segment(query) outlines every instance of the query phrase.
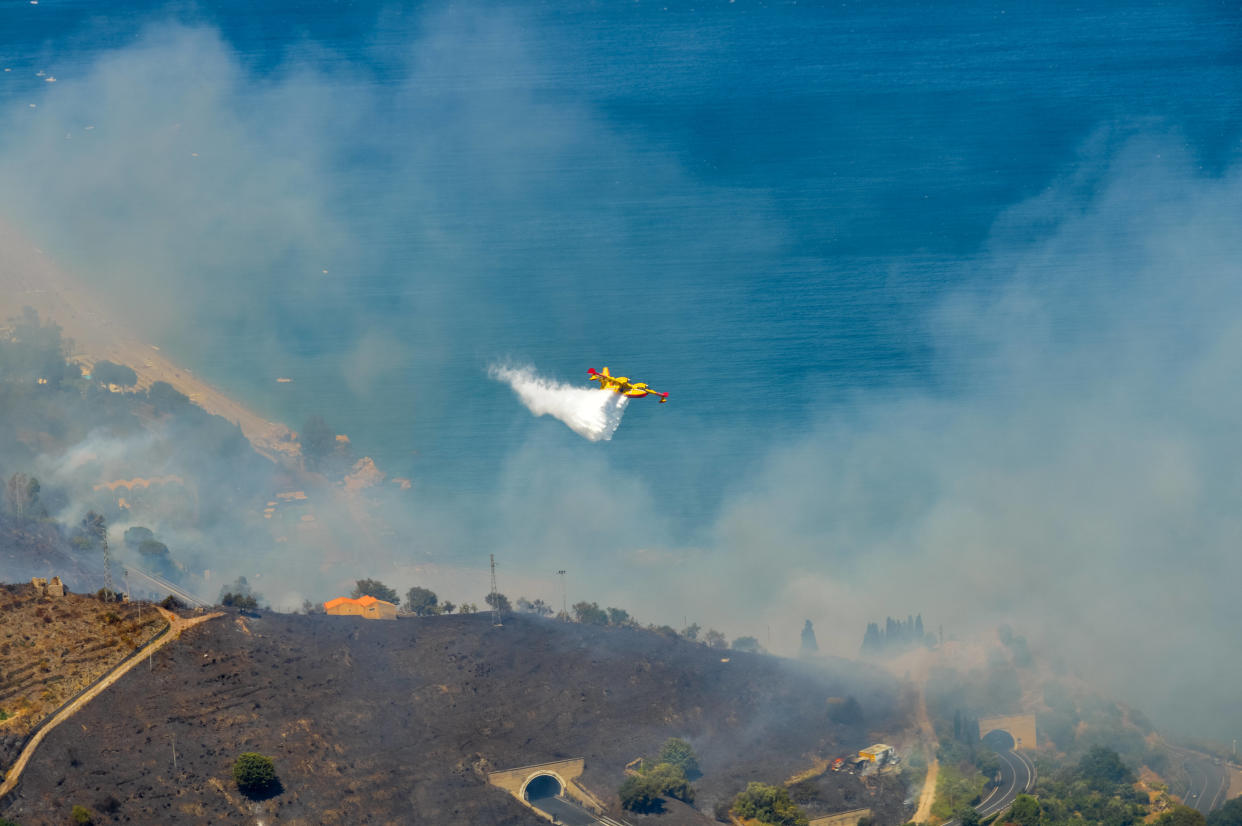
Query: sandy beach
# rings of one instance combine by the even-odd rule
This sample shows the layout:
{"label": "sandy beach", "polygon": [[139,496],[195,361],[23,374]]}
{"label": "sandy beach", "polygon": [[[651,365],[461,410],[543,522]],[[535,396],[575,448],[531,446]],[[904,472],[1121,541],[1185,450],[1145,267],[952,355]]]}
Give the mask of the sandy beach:
{"label": "sandy beach", "polygon": [[25,307],[32,307],[43,318],[55,321],[74,344],[72,359],[89,368],[102,359],[131,367],[138,376],[138,387],[145,389],[158,380],[167,382],[207,411],[236,423],[257,450],[273,459],[295,459],[301,452],[291,429],[282,423],[267,420],[164,356],[157,346],[141,340],[94,294],[43,251],[34,246],[11,225],[0,221],[0,322],[19,315]]}

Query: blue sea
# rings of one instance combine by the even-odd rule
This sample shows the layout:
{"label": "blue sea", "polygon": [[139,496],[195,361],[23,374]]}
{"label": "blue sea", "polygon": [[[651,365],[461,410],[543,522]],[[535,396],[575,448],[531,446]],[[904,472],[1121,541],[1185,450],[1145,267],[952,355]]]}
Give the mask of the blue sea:
{"label": "blue sea", "polygon": [[[853,652],[865,620],[916,612],[949,630],[1006,621],[1154,712],[1211,735],[1242,730],[1236,708],[1236,600],[1242,351],[1242,16],[1236,2],[757,2],[753,0],[598,0],[594,2],[128,2],[2,0],[0,13],[0,215],[111,303],[148,341],[255,408],[296,428],[318,414],[388,473],[413,480],[394,532],[398,561],[440,560],[481,567],[494,549],[510,576],[525,568],[555,598],[554,570],[570,568],[578,594],[662,623],[691,618],[741,636],[764,626],[790,641],[811,617],[826,651]],[[554,419],[536,418],[487,371],[492,364],[531,365],[545,377],[586,386],[587,369],[606,366],[670,394],[669,404],[633,401],[611,442],[588,442]],[[292,546],[244,561],[310,577],[320,569]],[[1106,656],[1134,649],[1137,628],[1146,657]],[[369,565],[370,547],[346,548]]]}
{"label": "blue sea", "polygon": [[[1038,241],[1047,224],[1003,221],[1008,213],[1145,133],[1172,137],[1207,175],[1237,158],[1242,107],[1242,17],[1233,3],[775,2],[234,2],[101,4],[84,0],[6,0],[0,7],[0,148],[10,157],[0,210],[133,310],[167,351],[268,414],[295,427],[319,414],[391,474],[411,477],[426,495],[491,494],[519,448],[607,469],[651,493],[675,538],[691,542],[729,494],[743,491],[770,451],[860,395],[958,393],[963,375],[932,323],[946,294],[987,291],[1005,270],[979,264],[1003,223],[1006,244]],[[607,366],[672,394],[670,404],[634,403],[612,442],[589,445],[550,419],[534,419],[485,371],[494,362],[530,364],[553,378],[585,384],[586,368]]]}

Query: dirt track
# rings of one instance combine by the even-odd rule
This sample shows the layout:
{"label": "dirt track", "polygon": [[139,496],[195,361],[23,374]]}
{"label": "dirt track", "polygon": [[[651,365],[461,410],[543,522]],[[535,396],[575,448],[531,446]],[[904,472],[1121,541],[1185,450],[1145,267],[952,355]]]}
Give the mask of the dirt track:
{"label": "dirt track", "polygon": [[[486,615],[411,618],[385,624],[342,617],[264,614],[261,618],[208,624],[157,657],[153,673],[136,670],[45,741],[0,813],[23,824],[60,823],[72,803],[90,804],[111,795],[120,803],[114,822],[254,823],[256,816],[272,824],[411,823],[483,823],[512,826],[544,822],[485,780],[487,771],[576,756],[587,760],[583,782],[594,794],[613,801],[629,760],[654,753],[669,736],[687,737],[698,752],[704,775],[696,783],[698,809],[678,813],[683,823],[711,823],[709,811],[754,780],[777,782],[808,765],[807,754],[838,755],[874,742],[874,734],[906,727],[896,683],[870,668],[828,662],[816,667],[765,656],[733,654],[725,663],[719,652],[637,629],[608,629],[515,617],[496,630]],[[819,814],[857,806],[871,807],[886,824],[906,822],[905,787],[869,789],[855,777],[821,777]],[[230,763],[242,751],[262,752],[274,758],[284,791],[269,800],[253,803],[228,796]],[[861,697],[866,720],[846,727],[829,720],[827,697]]]}
{"label": "dirt track", "polygon": [[916,722],[919,728],[923,745],[927,748],[929,757],[926,777],[920,795],[917,809],[911,820],[916,823],[925,823],[931,818],[931,809],[934,802],[938,772],[938,760],[936,756],[938,741],[927,710],[926,699],[926,686],[930,662],[931,652],[920,650],[906,654],[890,663],[890,670],[895,674],[907,673],[918,689],[918,701],[916,707]]}
{"label": "dirt track", "polygon": [[82,693],[45,724],[26,745],[0,785],[0,801],[15,788],[27,764],[38,747],[49,733],[106,690],[146,657],[169,642],[178,639],[183,630],[221,615],[216,613],[184,619],[162,608],[157,608],[170,624],[165,633],[150,642],[91,687]]}

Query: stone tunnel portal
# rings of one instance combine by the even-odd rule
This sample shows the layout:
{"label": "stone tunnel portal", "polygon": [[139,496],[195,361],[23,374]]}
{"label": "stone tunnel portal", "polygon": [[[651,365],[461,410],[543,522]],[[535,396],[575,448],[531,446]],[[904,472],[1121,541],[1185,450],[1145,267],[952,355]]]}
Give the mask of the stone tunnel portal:
{"label": "stone tunnel portal", "polygon": [[564,789],[562,784],[557,778],[550,774],[540,774],[529,781],[525,786],[524,795],[527,801],[532,801],[554,797],[563,793]]}
{"label": "stone tunnel portal", "polygon": [[1016,742],[1011,733],[1003,729],[993,729],[982,737],[981,741],[996,751],[1002,751],[1013,750],[1016,746]]}

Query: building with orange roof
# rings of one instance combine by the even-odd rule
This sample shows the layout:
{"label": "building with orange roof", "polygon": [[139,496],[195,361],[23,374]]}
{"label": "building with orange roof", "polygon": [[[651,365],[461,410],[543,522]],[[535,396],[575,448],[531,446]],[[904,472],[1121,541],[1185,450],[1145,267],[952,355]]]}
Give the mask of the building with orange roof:
{"label": "building with orange roof", "polygon": [[325,612],[330,615],[353,616],[360,616],[367,619],[396,620],[397,614],[397,606],[392,603],[380,600],[372,596],[366,595],[357,599],[346,597],[339,597],[328,601],[324,603]]}

